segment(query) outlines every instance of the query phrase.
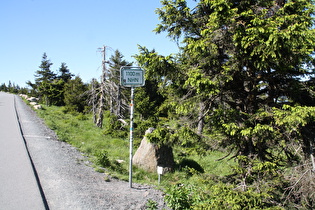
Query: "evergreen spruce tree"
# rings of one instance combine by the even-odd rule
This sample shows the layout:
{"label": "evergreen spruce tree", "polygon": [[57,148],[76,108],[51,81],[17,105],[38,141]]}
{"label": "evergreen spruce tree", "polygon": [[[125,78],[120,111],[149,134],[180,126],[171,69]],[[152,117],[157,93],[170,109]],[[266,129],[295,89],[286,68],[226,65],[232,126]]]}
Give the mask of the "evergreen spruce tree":
{"label": "evergreen spruce tree", "polygon": [[[172,56],[165,57],[149,51],[145,48],[141,48],[141,53],[136,59],[145,66],[150,77],[156,77],[161,86],[168,90],[168,95],[174,98],[176,102],[175,107],[178,113],[185,114],[196,121],[206,120],[208,130],[220,133],[220,144],[230,149],[238,156],[245,156],[266,161],[282,160],[290,162],[293,158],[295,151],[291,144],[297,140],[306,148],[309,142],[303,133],[307,125],[312,125],[312,117],[305,117],[298,127],[289,128],[277,118],[277,112],[298,111],[294,107],[301,105],[306,105],[305,98],[309,99],[307,105],[314,105],[314,96],[310,86],[303,80],[313,77],[315,36],[313,27],[314,19],[314,6],[312,0],[301,0],[281,1],[269,0],[265,1],[203,0],[198,1],[195,8],[188,8],[186,0],[163,0],[163,7],[157,10],[161,22],[156,29],[157,33],[166,32],[170,38],[177,41],[182,39],[181,52],[175,60]],[[288,133],[279,131],[288,129],[297,131]],[[309,106],[307,110],[313,110]],[[311,111],[306,113],[313,115]]]}
{"label": "evergreen spruce tree", "polygon": [[64,93],[64,99],[66,110],[70,112],[84,112],[85,107],[87,103],[87,98],[86,93],[88,89],[86,84],[83,83],[81,78],[78,76],[74,77],[76,78],[70,80],[65,84]]}
{"label": "evergreen spruce tree", "polygon": [[53,65],[47,57],[46,53],[44,53],[42,57],[41,65],[39,67],[40,69],[36,71],[35,78],[35,85],[37,94],[46,105],[51,105],[53,102],[49,96],[53,96],[52,92],[52,88],[51,86],[52,82],[56,79],[56,74],[51,70],[51,66]]}
{"label": "evergreen spruce tree", "polygon": [[58,79],[62,79],[65,82],[67,82],[74,76],[71,72],[70,74],[70,71],[66,65],[66,63],[61,63],[61,65],[59,69],[59,72]]}
{"label": "evergreen spruce tree", "polygon": [[2,83],[0,87],[0,91],[7,92],[8,90],[8,89],[5,83]]}
{"label": "evergreen spruce tree", "polygon": [[129,95],[129,90],[125,88],[120,85],[120,68],[123,66],[130,66],[133,64],[123,59],[124,57],[120,51],[116,50],[114,54],[110,57],[109,62],[109,78],[108,78],[106,87],[108,95],[109,106],[112,114],[116,115],[119,118],[125,118],[126,114],[128,110],[128,104],[127,100]]}
{"label": "evergreen spruce tree", "polygon": [[39,70],[37,70],[35,76],[35,80],[36,84],[39,84],[43,82],[49,82],[53,81],[56,77],[56,74],[51,70],[51,66],[53,65],[47,57],[46,53],[44,53],[42,57],[41,65],[39,66]]}
{"label": "evergreen spruce tree", "polygon": [[[147,68],[147,77],[154,77],[167,98],[168,106],[175,108],[178,120],[184,116],[189,121],[204,121],[204,136],[211,136],[209,143],[210,149],[212,144],[219,145],[228,150],[238,161],[240,167],[235,168],[235,183],[239,186],[244,186],[243,191],[250,194],[251,189],[262,194],[267,193],[273,201],[267,204],[271,206],[278,202],[279,206],[291,202],[302,208],[314,209],[315,197],[311,189],[314,188],[313,175],[309,172],[315,169],[313,154],[315,131],[314,58],[315,41],[314,18],[314,0],[259,0],[255,1],[245,0],[198,0],[194,8],[188,8],[186,0],[162,0],[163,7],[156,10],[161,22],[154,31],[158,33],[166,32],[171,39],[179,43],[181,50],[177,56],[162,56],[153,51],[149,51],[144,47],[140,47],[140,55],[136,56],[139,63]],[[289,176],[280,173],[283,166],[289,167],[299,164],[295,171]],[[292,182],[288,192],[284,192],[282,180]],[[272,190],[282,189],[286,197],[284,201]],[[219,209],[226,207],[221,205],[215,207]],[[212,204],[211,200],[206,204]]]}

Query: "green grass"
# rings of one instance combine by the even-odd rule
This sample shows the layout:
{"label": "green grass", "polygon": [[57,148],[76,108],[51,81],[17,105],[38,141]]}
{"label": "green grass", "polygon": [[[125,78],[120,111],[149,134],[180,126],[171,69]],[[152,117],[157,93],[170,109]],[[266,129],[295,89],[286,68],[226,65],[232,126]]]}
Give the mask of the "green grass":
{"label": "green grass", "polygon": [[[104,135],[104,130],[97,127],[93,124],[91,115],[74,114],[65,113],[61,107],[49,106],[50,107],[44,106],[44,110],[37,110],[38,115],[45,120],[46,124],[53,130],[55,131],[60,141],[64,141],[72,145],[87,156],[94,164],[96,171],[103,172],[117,178],[128,181],[129,175],[129,138],[115,138],[108,135]],[[233,165],[236,164],[232,161],[225,160],[217,161],[226,154],[216,151],[210,151],[204,156],[193,155],[185,158],[196,162],[203,168],[204,172],[203,174],[195,173],[188,173],[186,169],[177,170],[173,173],[163,174],[161,187],[180,182],[198,182],[206,176],[225,176],[231,174]],[[133,182],[157,185],[158,175],[155,173],[148,173],[143,170],[133,167]],[[109,161],[109,166],[104,168],[99,165],[100,159]],[[178,157],[178,155],[174,154],[176,163],[180,163],[182,157]],[[120,164],[115,160],[123,160],[124,162]],[[176,148],[173,152],[180,151],[180,148]],[[133,151],[137,151],[135,147]],[[105,118],[104,123],[107,123]]]}

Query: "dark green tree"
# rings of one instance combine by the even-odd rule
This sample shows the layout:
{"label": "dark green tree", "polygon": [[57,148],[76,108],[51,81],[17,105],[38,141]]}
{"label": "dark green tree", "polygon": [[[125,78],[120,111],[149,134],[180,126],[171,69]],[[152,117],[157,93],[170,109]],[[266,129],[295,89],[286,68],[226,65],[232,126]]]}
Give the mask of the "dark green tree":
{"label": "dark green tree", "polygon": [[2,83],[0,87],[0,91],[7,92],[8,90],[8,89],[5,83]]}
{"label": "dark green tree", "polygon": [[53,64],[47,57],[45,52],[42,57],[41,65],[39,67],[40,69],[36,71],[35,78],[35,83],[28,81],[27,84],[32,88],[31,93],[32,95],[39,96],[43,102],[47,105],[56,105],[60,106],[64,105],[64,88],[65,84],[72,78],[73,74],[71,74],[68,68],[65,63],[62,63],[58,71],[59,75],[56,74],[50,69]]}
{"label": "dark green tree", "polygon": [[[35,76],[35,85],[30,82],[28,82],[28,84],[36,89],[36,94],[40,97],[42,101],[48,105],[55,104],[53,103],[55,102],[51,101],[51,93],[55,91],[53,86],[52,83],[56,78],[56,74],[51,70],[51,66],[53,65],[47,57],[46,53],[44,53],[42,57],[41,65],[39,66],[39,70],[36,71]],[[63,90],[58,90],[61,91]]]}
{"label": "dark green tree", "polygon": [[30,87],[29,92],[30,95],[33,96],[38,96],[38,94],[37,85],[34,83],[30,81],[27,81],[26,84]]}
{"label": "dark green tree", "polygon": [[[140,63],[147,66],[148,74],[158,76],[160,81],[169,79],[167,88],[173,85],[177,96],[183,91],[182,103],[185,107],[177,105],[176,110],[188,114],[191,109],[193,119],[206,119],[208,127],[225,135],[225,139],[220,143],[229,148],[237,155],[243,155],[271,161],[282,159],[288,161],[293,159],[293,148],[289,146],[293,143],[297,133],[288,136],[278,130],[286,129],[275,124],[275,110],[285,110],[282,105],[289,105],[293,107],[305,103],[300,96],[302,93],[310,99],[308,105],[314,105],[312,91],[301,79],[313,75],[313,68],[314,60],[313,56],[315,39],[313,25],[314,4],[309,0],[285,1],[249,1],[203,0],[199,1],[194,9],[188,8],[186,0],[162,0],[163,8],[156,10],[162,22],[156,29],[157,33],[165,32],[174,40],[183,40],[180,57],[175,64],[173,59],[150,53],[143,53],[137,58]],[[183,88],[176,88],[176,84],[183,84]],[[179,81],[174,78],[173,74],[178,74]],[[193,112],[199,108],[199,115]],[[299,140],[305,146],[302,136]],[[313,122],[310,116],[308,124]]]}
{"label": "dark green tree", "polygon": [[64,63],[61,63],[61,65],[59,69],[59,72],[58,79],[62,79],[64,82],[68,82],[74,75],[72,74],[68,68],[69,67],[65,64],[67,63],[62,62]]}
{"label": "dark green tree", "polygon": [[63,99],[64,87],[64,81],[62,80],[55,79],[54,81],[48,82],[45,81],[40,83],[38,87],[39,92],[44,95],[46,105],[54,105],[59,106],[64,105]]}
{"label": "dark green tree", "polygon": [[59,91],[57,95],[56,93],[54,100],[54,104],[60,106],[65,105],[64,98],[64,88],[66,83],[69,82],[74,75],[72,74],[66,65],[66,63],[61,63],[61,65],[58,71],[58,76],[57,74],[56,78],[53,83],[59,88],[58,91]]}
{"label": "dark green tree", "polygon": [[120,68],[123,66],[132,66],[133,63],[125,60],[123,55],[119,50],[115,50],[114,55],[111,56],[109,60],[109,75],[110,79],[114,81],[117,84],[121,83],[120,82]]}
{"label": "dark green tree", "polygon": [[42,82],[49,82],[53,81],[56,77],[56,74],[51,70],[51,66],[54,64],[47,58],[47,56],[45,52],[42,57],[41,65],[39,66],[39,70],[37,70],[34,76],[35,76],[35,80],[36,84],[38,84]]}
{"label": "dark green tree", "polygon": [[67,111],[74,112],[84,112],[85,108],[87,105],[87,97],[86,93],[88,89],[87,85],[83,83],[81,78],[78,76],[74,77],[76,78],[70,80],[65,84],[64,91],[64,97],[65,107]]}
{"label": "dark green tree", "polygon": [[120,118],[125,118],[126,114],[128,110],[128,104],[129,104],[127,100],[128,98],[129,90],[125,88],[120,85],[120,68],[123,66],[130,66],[133,64],[132,63],[125,60],[123,55],[122,54],[119,50],[115,50],[115,54],[111,56],[109,60],[108,78],[106,81],[106,90],[108,97],[107,96],[108,105],[110,109],[110,112]]}
{"label": "dark green tree", "polygon": [[8,92],[13,93],[14,89],[14,84],[12,85],[11,81],[9,81],[8,86]]}
{"label": "dark green tree", "polygon": [[[235,0],[204,0],[196,1],[196,7],[190,8],[185,0],[162,0],[163,7],[157,10],[161,22],[156,29],[157,33],[166,32],[171,39],[181,43],[181,50],[177,61],[170,57],[161,56],[143,49],[137,59],[148,71],[149,75],[156,75],[160,84],[167,78],[167,84],[164,88],[180,105],[174,104],[176,112],[190,120],[195,119],[203,119],[207,130],[206,135],[211,135],[212,141],[218,143],[225,148],[229,149],[239,163],[241,167],[236,168],[236,183],[244,187],[243,191],[250,192],[248,186],[254,187],[256,192],[264,193],[266,189],[282,189],[284,184],[279,184],[279,166],[291,166],[298,162],[302,167],[297,167],[302,171],[290,175],[290,180],[294,180],[289,188],[285,202],[291,200],[295,204],[313,210],[315,198],[310,190],[314,185],[310,173],[315,167],[311,161],[304,162],[304,157],[313,159],[315,114],[314,87],[314,52],[315,46],[314,13],[314,0],[267,0],[263,1]],[[279,196],[275,195],[272,203],[281,202]],[[179,80],[172,76],[178,74]]]}

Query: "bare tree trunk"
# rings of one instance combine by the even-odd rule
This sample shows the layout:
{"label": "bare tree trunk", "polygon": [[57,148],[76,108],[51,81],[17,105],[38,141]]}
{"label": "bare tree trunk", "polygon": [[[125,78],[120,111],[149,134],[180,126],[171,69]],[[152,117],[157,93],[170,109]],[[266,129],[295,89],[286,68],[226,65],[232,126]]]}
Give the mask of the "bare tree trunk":
{"label": "bare tree trunk", "polygon": [[109,93],[110,99],[109,97],[110,103],[110,113],[113,114],[114,114],[114,88],[112,83],[114,82],[110,81],[109,82]]}
{"label": "bare tree trunk", "polygon": [[98,118],[96,124],[98,127],[102,128],[103,124],[103,113],[105,105],[105,85],[107,72],[106,69],[106,50],[106,46],[103,46],[103,56],[104,58],[102,64],[103,64],[103,68],[101,80],[101,87],[99,103],[98,112]]}
{"label": "bare tree trunk", "polygon": [[197,133],[198,135],[202,135],[204,126],[204,116],[205,106],[204,102],[199,102],[199,109],[198,120]]}
{"label": "bare tree trunk", "polygon": [[99,103],[98,112],[98,116],[96,124],[99,128],[102,128],[103,124],[103,113],[105,105],[105,90],[103,81],[102,80],[101,89]]}
{"label": "bare tree trunk", "polygon": [[122,86],[118,85],[117,93],[116,106],[117,104],[116,116],[120,117],[118,118],[122,117],[121,114],[121,87]]}

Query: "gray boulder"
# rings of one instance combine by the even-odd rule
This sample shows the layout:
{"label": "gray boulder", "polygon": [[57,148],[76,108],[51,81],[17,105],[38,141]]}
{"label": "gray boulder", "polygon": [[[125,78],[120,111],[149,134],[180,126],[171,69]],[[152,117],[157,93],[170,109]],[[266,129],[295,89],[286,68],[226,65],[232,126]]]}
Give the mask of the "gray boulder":
{"label": "gray boulder", "polygon": [[139,147],[135,153],[133,157],[133,164],[138,167],[143,169],[149,172],[157,172],[157,167],[159,166],[164,168],[163,171],[166,172],[171,171],[173,170],[175,165],[174,158],[172,150],[172,148],[167,146],[159,146],[153,143],[149,142],[146,136],[146,134],[151,133],[153,132],[154,128],[149,128],[145,133],[145,135],[141,142],[140,146]]}

